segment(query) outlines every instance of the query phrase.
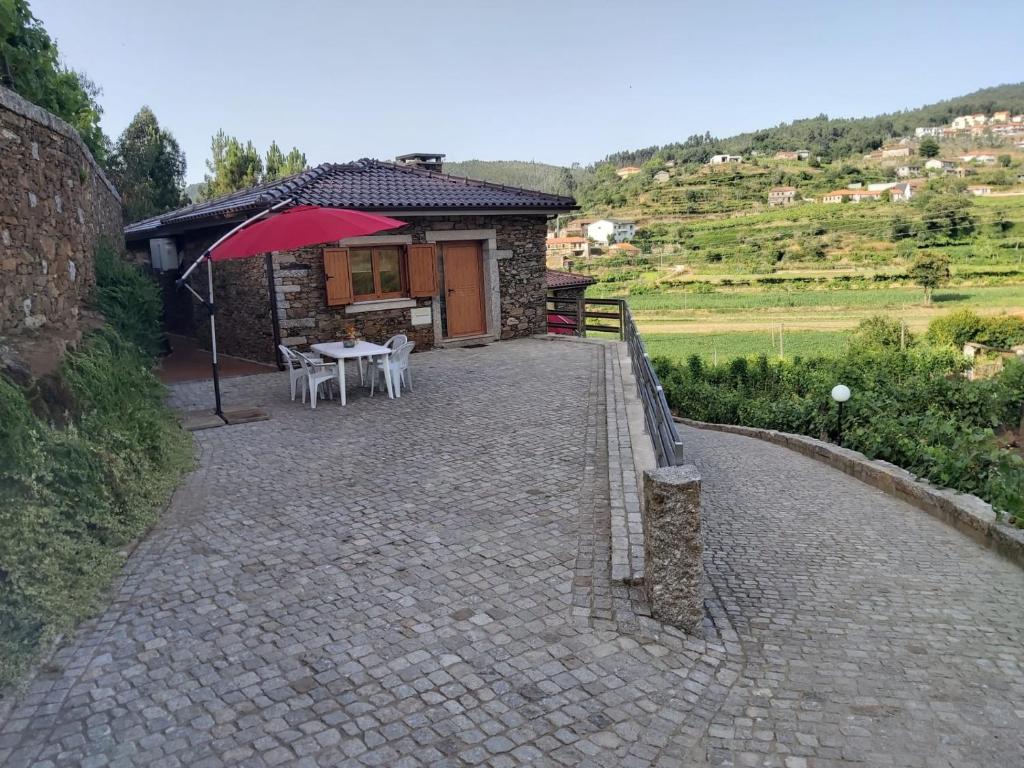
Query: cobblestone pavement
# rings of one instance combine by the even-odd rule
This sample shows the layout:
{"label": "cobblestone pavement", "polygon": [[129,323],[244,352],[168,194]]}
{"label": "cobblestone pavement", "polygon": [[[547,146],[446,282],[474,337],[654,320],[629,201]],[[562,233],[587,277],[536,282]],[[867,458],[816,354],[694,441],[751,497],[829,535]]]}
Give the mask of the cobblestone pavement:
{"label": "cobblestone pavement", "polygon": [[[0,729],[0,764],[7,766],[339,766],[691,765],[882,766],[1019,765],[1024,702],[1021,669],[1024,580],[1018,571],[926,516],[820,464],[748,438],[686,429],[687,448],[706,476],[708,615],[702,637],[687,637],[653,623],[639,594],[610,582],[610,505],[604,349],[598,345],[530,340],[416,355],[412,360],[416,391],[396,401],[355,393],[345,409],[327,401],[314,412],[286,399],[287,379],[277,374],[225,381],[226,403],[267,405],[272,420],[196,433],[202,459],[157,526],[132,555],[106,612],[82,626],[26,691]],[[209,386],[189,384],[174,390],[179,405],[204,404]]]}
{"label": "cobblestone pavement", "polygon": [[739,637],[744,669],[708,728],[707,753],[713,764],[809,766],[1024,766],[1024,573],[925,513],[829,467],[778,446],[738,435],[683,427],[681,434],[690,461],[696,462],[703,475],[705,567],[712,588]]}

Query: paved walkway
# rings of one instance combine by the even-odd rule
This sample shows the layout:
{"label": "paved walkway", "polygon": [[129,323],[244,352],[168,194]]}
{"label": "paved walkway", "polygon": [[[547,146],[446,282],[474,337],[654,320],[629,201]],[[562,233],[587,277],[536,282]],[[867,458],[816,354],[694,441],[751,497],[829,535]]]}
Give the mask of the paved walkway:
{"label": "paved walkway", "polygon": [[[284,375],[253,376],[225,382],[226,403],[266,405],[272,420],[196,433],[203,459],[150,536],[135,550],[107,612],[82,627],[0,727],[0,764],[12,766],[536,765],[599,766],[782,765],[954,766],[1019,764],[1024,713],[1024,580],[1020,572],[921,513],[807,459],[745,437],[685,430],[688,448],[705,473],[708,525],[709,616],[702,638],[688,638],[653,623],[640,596],[610,582],[610,533],[603,349],[598,345],[533,340],[414,356],[415,393],[396,401],[355,395],[344,410],[329,401],[314,412],[288,401]],[[177,387],[176,403],[198,405],[209,396],[203,384]]]}

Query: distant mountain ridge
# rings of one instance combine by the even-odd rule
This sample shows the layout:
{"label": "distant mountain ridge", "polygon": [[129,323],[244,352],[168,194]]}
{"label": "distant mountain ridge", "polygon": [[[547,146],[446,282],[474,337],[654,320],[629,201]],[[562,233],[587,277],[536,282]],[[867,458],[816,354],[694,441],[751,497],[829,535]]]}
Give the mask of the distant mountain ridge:
{"label": "distant mountain ridge", "polygon": [[757,150],[765,152],[806,149],[827,159],[866,153],[876,149],[889,139],[898,136],[913,135],[915,127],[947,124],[958,115],[980,113],[990,114],[997,110],[1009,110],[1015,114],[1024,113],[1024,82],[984,88],[971,93],[914,109],[859,118],[831,118],[824,114],[726,138],[715,138],[709,133],[692,136],[685,141],[613,153],[597,164],[609,163],[617,167],[640,165],[656,156],[679,162],[705,162],[711,155],[719,153],[742,154]]}
{"label": "distant mountain ridge", "polygon": [[[536,190],[553,194],[572,195],[575,189],[589,181],[593,171],[577,167],[572,168],[530,161],[517,161],[499,160],[495,161],[467,160],[468,161],[445,162],[443,168],[444,172],[454,175],[495,183]],[[568,182],[567,174],[572,177],[572,183]]]}

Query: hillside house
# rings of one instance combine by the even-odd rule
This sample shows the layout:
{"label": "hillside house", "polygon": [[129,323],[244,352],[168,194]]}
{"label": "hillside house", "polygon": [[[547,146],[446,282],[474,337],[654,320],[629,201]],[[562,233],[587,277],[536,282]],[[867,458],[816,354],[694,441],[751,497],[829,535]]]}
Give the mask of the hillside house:
{"label": "hillside house", "polygon": [[775,159],[786,160],[798,160],[800,161],[809,159],[810,154],[810,150],[798,150],[794,151],[786,150],[780,150],[775,153]]}
{"label": "hillside house", "polygon": [[912,199],[916,191],[915,186],[909,183],[899,183],[892,186],[889,190],[890,200],[893,202],[904,202]]}
{"label": "hillside house", "polygon": [[621,219],[599,219],[589,224],[586,229],[586,236],[591,239],[603,243],[629,242],[634,237],[636,226],[634,221]]}
{"label": "hillside house", "polygon": [[876,201],[881,200],[883,191],[858,188],[849,188],[847,189],[835,190],[825,194],[822,198],[822,203],[840,203],[849,202],[858,203],[862,201]]}
{"label": "hillside house", "polygon": [[925,169],[929,170],[948,171],[954,169],[955,165],[953,162],[936,158],[933,158],[926,161],[924,165]]}
{"label": "hillside house", "polygon": [[566,236],[562,237],[549,237],[546,241],[546,264],[549,269],[562,269],[566,261],[577,261],[590,258],[590,247],[588,239],[580,236]]}
{"label": "hillside house", "polygon": [[993,153],[981,151],[976,151],[963,154],[959,156],[960,162],[969,163],[975,163],[983,165],[994,165],[997,161],[997,155]]}
{"label": "hillside house", "polygon": [[610,246],[608,250],[610,255],[614,255],[632,257],[638,256],[641,252],[639,248],[627,242],[619,242]]}
{"label": "hillside house", "polygon": [[723,154],[719,154],[717,155],[713,155],[708,162],[709,165],[736,164],[744,162],[741,156]]}
{"label": "hillside house", "polygon": [[974,196],[987,196],[991,194],[992,190],[989,185],[971,185],[967,187],[967,191]]}
{"label": "hillside house", "polygon": [[642,169],[634,166],[627,166],[616,170],[616,174],[620,179],[624,179],[640,173]]}
{"label": "hillside house", "polygon": [[938,138],[943,136],[944,126],[928,126],[926,127],[919,127],[915,128],[915,138],[921,138],[928,136]]}
{"label": "hillside house", "polygon": [[666,170],[660,170],[655,173],[653,178],[656,183],[661,184],[668,182],[670,178],[670,173]]}
{"label": "hillside house", "polygon": [[1024,125],[1011,123],[1007,123],[1005,124],[996,125],[991,127],[991,133],[995,136],[1010,137],[1024,134]]}
{"label": "hillside house", "polygon": [[909,178],[919,176],[922,170],[920,166],[906,165],[901,165],[896,168],[896,174],[898,178]]}
{"label": "hillside house", "polygon": [[891,145],[881,148],[881,158],[888,159],[902,158],[911,156],[912,152],[912,148],[907,145]]}
{"label": "hillside house", "polygon": [[998,123],[1005,123],[1009,122],[1011,118],[1011,113],[1007,110],[994,111],[991,117],[991,122]]}
{"label": "hillside house", "polygon": [[797,191],[795,187],[787,186],[771,188],[768,194],[768,202],[769,206],[779,206],[790,205],[796,201]]}
{"label": "hillside house", "polygon": [[[129,253],[148,262],[151,241],[169,241],[185,266],[238,222],[281,201],[366,211],[397,217],[407,225],[384,234],[272,253],[264,257],[218,262],[214,268],[219,346],[224,353],[259,361],[275,362],[278,344],[301,347],[341,339],[347,326],[369,340],[382,340],[401,331],[421,348],[528,336],[546,331],[545,243],[549,217],[577,208],[571,198],[450,176],[414,161],[388,162],[366,159],[343,164],[326,163],[304,172],[133,223],[124,229]],[[203,339],[207,315],[186,292],[173,290],[174,271],[163,276],[166,330]],[[196,284],[206,282],[200,271]]]}

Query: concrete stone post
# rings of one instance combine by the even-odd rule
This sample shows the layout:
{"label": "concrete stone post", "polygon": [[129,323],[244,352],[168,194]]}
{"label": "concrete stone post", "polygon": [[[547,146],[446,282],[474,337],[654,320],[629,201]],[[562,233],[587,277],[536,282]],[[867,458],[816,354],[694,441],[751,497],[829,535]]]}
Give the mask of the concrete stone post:
{"label": "concrete stone post", "polygon": [[700,512],[700,475],[694,464],[648,470],[644,471],[644,497],[643,530],[646,568],[645,582],[654,618],[689,632],[697,632],[701,626],[704,614],[701,587],[703,569]]}

